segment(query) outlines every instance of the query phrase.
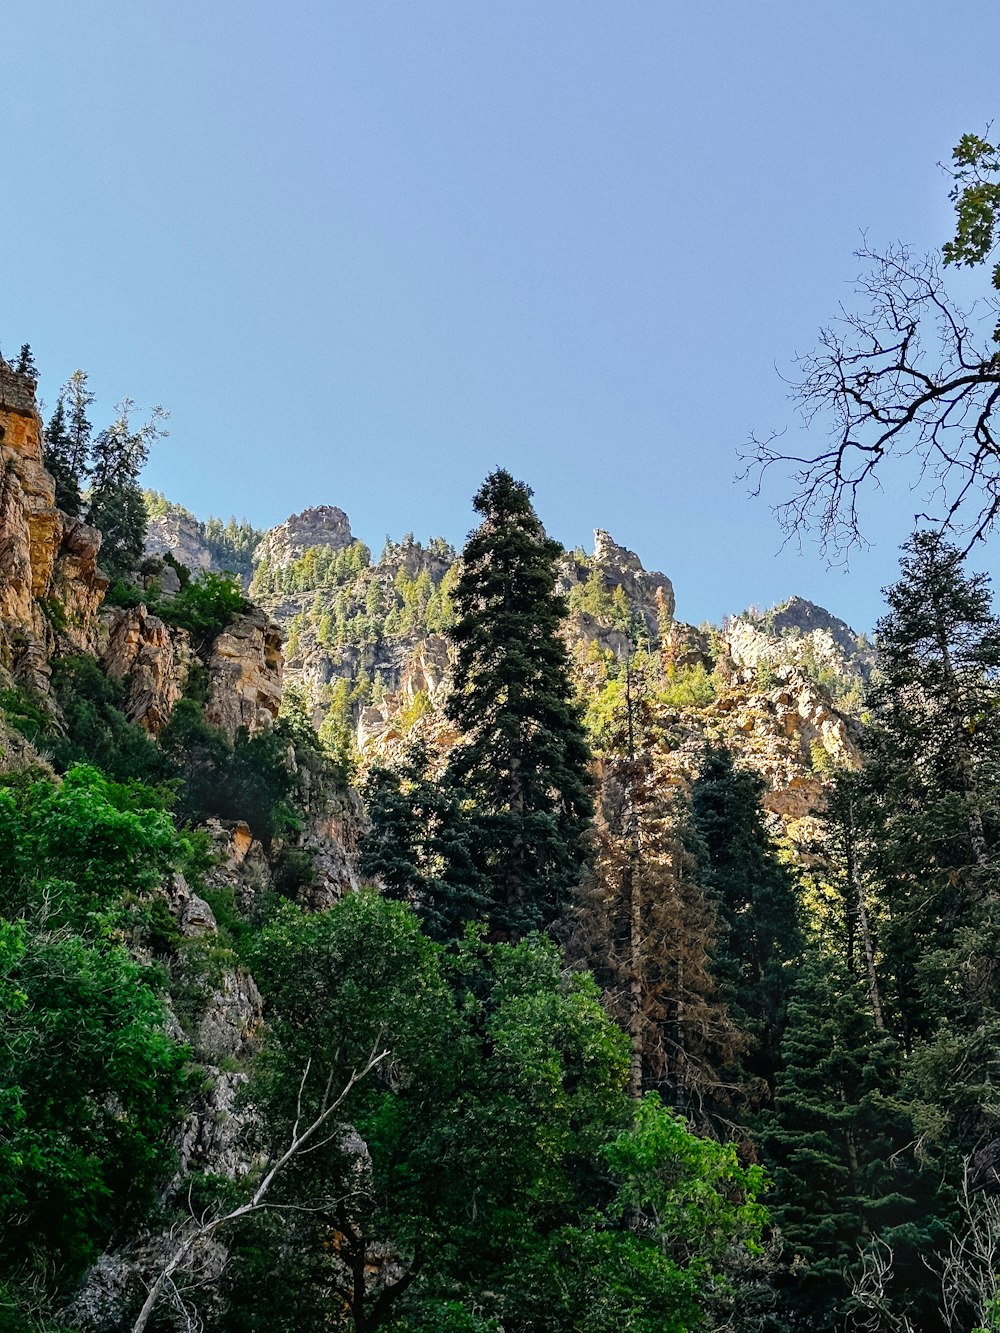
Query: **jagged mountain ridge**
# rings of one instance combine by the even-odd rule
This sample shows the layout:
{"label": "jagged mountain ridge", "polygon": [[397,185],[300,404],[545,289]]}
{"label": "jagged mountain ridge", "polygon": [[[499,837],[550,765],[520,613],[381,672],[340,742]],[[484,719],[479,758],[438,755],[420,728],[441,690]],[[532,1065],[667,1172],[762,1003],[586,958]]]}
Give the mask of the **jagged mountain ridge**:
{"label": "jagged mountain ridge", "polygon": [[[721,627],[693,626],[674,619],[675,593],[667,575],[645,569],[639,557],[597,529],[592,552],[566,551],[561,563],[560,584],[571,610],[567,633],[583,698],[601,694],[637,633],[656,654],[673,735],[670,764],[676,775],[692,776],[705,740],[724,740],[763,774],[770,790],[768,804],[784,832],[803,844],[813,832],[810,811],[821,798],[825,770],[856,759],[854,708],[871,663],[871,648],[838,617],[797,596],[764,613],[752,610],[726,620]],[[285,679],[303,696],[315,726],[326,739],[349,734],[364,765],[399,758],[411,738],[420,735],[443,755],[457,739],[442,712],[454,657],[447,630],[454,616],[449,597],[459,571],[457,554],[443,539],[387,541],[378,561],[352,533],[348,516],[335,506],[318,506],[294,515],[265,534],[254,551],[250,594],[285,631]],[[197,552],[200,567],[221,568],[206,547]],[[683,699],[684,682],[697,686],[697,698]],[[155,528],[158,550],[167,532],[162,523]]]}

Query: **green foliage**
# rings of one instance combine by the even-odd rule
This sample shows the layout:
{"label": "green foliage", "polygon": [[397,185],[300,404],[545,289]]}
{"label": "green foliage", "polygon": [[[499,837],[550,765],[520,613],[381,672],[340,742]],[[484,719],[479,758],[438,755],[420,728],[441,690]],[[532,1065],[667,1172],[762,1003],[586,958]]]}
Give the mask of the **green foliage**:
{"label": "green foliage", "polygon": [[458,618],[452,633],[459,653],[446,713],[464,735],[449,759],[449,781],[466,792],[477,808],[480,831],[477,841],[483,871],[493,886],[491,921],[495,929],[516,933],[551,923],[586,862],[586,838],[593,812],[587,766],[590,751],[570,679],[568,652],[560,631],[568,607],[556,591],[556,564],[563,548],[548,538],[531,505],[529,488],[501,469],[488,476],[473,502],[483,520],[463,549],[462,571],[454,596]]}
{"label": "green foliage", "polygon": [[154,408],[148,421],[137,427],[132,422],[133,402],[126,397],[117,406],[116,419],[88,445],[87,474],[89,480],[87,522],[100,529],[102,534],[101,563],[114,577],[136,570],[141,561],[147,524],[147,512],[138,477],[147,460],[151,444],[168,434],[162,424],[168,415],[160,407]]}
{"label": "green foliage", "polygon": [[699,775],[692,788],[693,827],[701,841],[701,879],[716,908],[718,929],[713,968],[737,1023],[754,1039],[755,1050],[747,1060],[748,1070],[772,1084],[777,1066],[788,995],[802,947],[794,882],[788,869],[780,863],[764,822],[760,801],[764,783],[755,773],[737,766],[729,750],[711,746],[706,749]]}
{"label": "green foliage", "polygon": [[268,846],[274,837],[293,828],[296,822],[292,800],[296,781],[287,761],[291,737],[280,725],[273,730],[252,736],[242,727],[233,742],[205,721],[201,706],[192,699],[180,699],[160,739],[162,750],[184,780],[176,802],[179,815],[194,822],[210,817],[246,820],[255,835]]}
{"label": "green foliage", "polygon": [[247,610],[249,604],[236,580],[228,575],[202,571],[197,576],[184,584],[172,598],[156,603],[153,608],[158,615],[172,625],[188,630],[196,643],[205,649],[236,615]]}
{"label": "green foliage", "polygon": [[152,892],[164,876],[185,860],[187,849],[152,793],[134,784],[115,784],[91,768],[76,768],[57,786],[43,779],[0,788],[0,1010],[0,1278],[16,1301],[18,1284],[28,1280],[36,1308],[39,1288],[72,1281],[119,1227],[137,1224],[172,1168],[173,1155],[168,1143],[182,1093],[185,1053],[166,1036],[156,973],[134,962],[119,943],[124,932],[139,941],[150,936]]}
{"label": "green foliage", "polygon": [[937,1180],[932,1172],[921,1174],[909,1152],[915,1129],[899,1099],[901,1054],[893,1036],[875,1026],[863,987],[840,960],[813,947],[803,965],[791,997],[773,1108],[764,1118],[763,1143],[776,1182],[772,1216],[785,1244],[788,1270],[779,1281],[783,1308],[811,1328],[839,1328],[849,1287],[844,1273],[857,1275],[861,1250],[872,1233],[893,1247],[896,1271],[891,1293],[898,1302],[933,1318],[933,1307],[927,1300],[921,1258],[941,1236],[940,1203],[934,1209]]}
{"label": "green foliage", "polygon": [[38,369],[29,343],[22,343],[18,356],[14,366],[16,373],[28,375],[37,380],[38,376]]}
{"label": "green foliage", "polygon": [[109,606],[131,609],[143,604],[149,604],[150,599],[144,588],[128,581],[119,576],[110,579],[104,598],[104,603]]}
{"label": "green foliage", "polygon": [[419,914],[429,935],[437,939],[456,939],[462,936],[465,923],[486,914],[490,902],[489,883],[479,868],[477,859],[478,815],[448,781],[436,781],[429,771],[430,758],[426,746],[419,742],[412,744],[401,762],[395,769],[373,768],[363,789],[370,821],[359,850],[360,873],[379,882],[388,896],[407,902]]}
{"label": "green foliage", "polygon": [[9,724],[36,746],[47,741],[54,734],[54,723],[51,715],[34,695],[21,686],[14,686],[0,691],[0,708]]}
{"label": "green foliage", "polygon": [[137,780],[156,785],[169,780],[175,774],[172,766],[145,732],[128,721],[124,714],[125,688],[121,681],[103,674],[92,658],[81,656],[56,658],[52,664],[52,687],[65,719],[65,733],[45,743],[56,767],[62,771],[74,763],[90,762],[119,781]]}
{"label": "green foliage", "polygon": [[[945,264],[973,266],[984,263],[994,251],[998,219],[1000,215],[1000,148],[977,135],[967,134],[962,136],[953,153],[952,175],[955,183],[951,195],[956,210],[956,229],[954,238],[942,247]],[[1000,262],[995,262],[991,271],[992,286],[1000,291]],[[994,341],[1000,342],[1000,322],[994,330]]]}
{"label": "green foliage", "polygon": [[717,683],[713,675],[707,671],[702,662],[678,668],[658,696],[663,704],[670,708],[687,709],[700,709],[705,707],[715,699],[717,692]]}
{"label": "green foliage", "polygon": [[[623,1038],[603,1014],[591,979],[565,971],[553,945],[533,937],[517,945],[488,945],[472,934],[452,956],[425,938],[409,909],[362,891],[322,914],[286,909],[265,929],[252,966],[267,1000],[272,1036],[258,1087],[272,1138],[280,1138],[292,1116],[309,1113],[329,1076],[335,1088],[375,1049],[388,1049],[390,1058],[354,1090],[344,1113],[367,1146],[363,1154],[343,1143],[323,1146],[290,1171],[281,1200],[286,1206],[236,1241],[229,1282],[227,1330],[250,1329],[264,1299],[268,1326],[276,1332],[323,1324],[338,1307],[349,1309],[356,1327],[418,1330],[515,1328],[541,1333],[576,1327],[598,1333],[616,1330],[693,1329],[702,1323],[705,1298],[735,1246],[754,1245],[763,1219],[754,1198],[762,1183],[759,1170],[740,1168],[731,1150],[696,1138],[655,1100],[633,1110],[623,1093],[627,1055]],[[381,1269],[374,1257],[387,1242],[396,1257],[396,1269]],[[367,1262],[372,1276],[364,1292],[354,1286],[351,1274]],[[277,1301],[248,1281],[268,1270]]]}

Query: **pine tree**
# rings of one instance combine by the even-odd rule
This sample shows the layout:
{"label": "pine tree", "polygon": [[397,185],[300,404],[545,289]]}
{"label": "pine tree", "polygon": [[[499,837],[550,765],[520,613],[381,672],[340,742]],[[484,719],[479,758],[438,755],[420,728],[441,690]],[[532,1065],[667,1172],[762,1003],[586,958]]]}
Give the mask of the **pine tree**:
{"label": "pine tree", "polygon": [[703,846],[701,878],[716,909],[719,930],[714,970],[736,1023],[752,1037],[754,1050],[747,1060],[747,1070],[773,1086],[789,991],[802,945],[794,880],[778,857],[764,822],[761,801],[764,783],[755,773],[737,766],[730,752],[721,746],[708,746],[691,794],[694,824]]}
{"label": "pine tree", "polygon": [[37,380],[38,376],[38,370],[29,344],[24,342],[21,346],[17,361],[14,367],[17,373],[27,375]]}
{"label": "pine tree", "polygon": [[488,911],[490,904],[489,884],[477,865],[478,827],[474,812],[464,806],[460,795],[444,780],[435,780],[430,770],[430,755],[425,743],[416,741],[395,768],[374,768],[364,789],[370,825],[361,843],[359,865],[362,874],[379,881],[386,896],[408,902],[422,919],[426,933],[444,942],[460,938],[465,924]]}
{"label": "pine tree", "polygon": [[681,794],[656,774],[651,750],[644,745],[637,755],[599,760],[594,872],[582,888],[567,953],[589,967],[601,987],[606,1008],[630,1036],[632,1051],[629,1091],[635,1098],[653,1089],[680,1110],[704,1122],[723,1106],[731,1108],[742,1092],[736,1073],[748,1043],[731,1019],[711,971],[716,916],[697,880],[697,859],[691,849],[690,812]]}
{"label": "pine tree", "polygon": [[890,609],[878,626],[879,669],[866,696],[871,723],[865,741],[865,762],[857,784],[866,829],[862,871],[877,888],[882,919],[881,948],[887,1023],[896,1031],[908,1055],[905,1091],[921,1126],[926,1126],[925,1151],[975,1151],[991,1140],[1000,1146],[1000,1081],[994,1071],[996,1044],[1000,1036],[1000,857],[997,852],[1000,815],[1000,623],[992,610],[988,579],[964,572],[962,553],[933,533],[917,533],[905,546],[899,582],[886,591]]}
{"label": "pine tree", "polygon": [[92,426],[88,416],[89,410],[95,400],[94,394],[89,390],[87,373],[78,369],[71,376],[59,395],[66,402],[67,414],[67,430],[69,438],[67,461],[71,473],[81,488],[88,469],[92,431]]}
{"label": "pine tree", "polygon": [[166,415],[161,408],[154,408],[150,420],[135,430],[130,419],[135,404],[125,398],[117,407],[117,415],[113,424],[97,436],[90,449],[90,481],[88,522],[99,528],[102,534],[101,561],[111,574],[120,575],[134,570],[141,560],[147,524],[147,510],[138,477],[147,459],[151,443],[166,434],[161,424]]}
{"label": "pine tree", "polygon": [[781,1233],[786,1274],[779,1281],[782,1308],[793,1327],[832,1331],[842,1328],[851,1272],[859,1267],[859,1251],[877,1234],[895,1255],[895,1278],[887,1299],[915,1314],[933,1316],[933,1302],[920,1306],[933,1287],[920,1255],[941,1236],[940,1202],[934,1199],[938,1178],[932,1171],[921,1175],[910,1152],[915,1130],[899,1100],[900,1053],[894,1038],[874,1025],[863,984],[849,973],[842,962],[815,943],[809,947],[790,998],[772,1109],[764,1114],[761,1137],[774,1186],[770,1206],[771,1220]]}
{"label": "pine tree", "polygon": [[490,474],[473,501],[483,520],[464,546],[461,574],[453,596],[458,620],[451,632],[459,652],[447,714],[464,735],[449,762],[448,779],[476,805],[480,824],[479,862],[492,887],[491,925],[496,932],[515,935],[553,922],[586,863],[586,838],[593,812],[587,768],[589,754],[580,708],[573,698],[568,651],[559,631],[568,610],[556,587],[556,563],[563,549],[547,536],[532,507],[530,489],[502,469]]}
{"label": "pine tree", "polygon": [[55,503],[58,508],[70,516],[77,516],[81,512],[82,504],[80,485],[81,478],[73,471],[73,447],[66,417],[64,393],[61,393],[45,430],[43,439],[45,463],[47,469],[55,479],[56,487]]}

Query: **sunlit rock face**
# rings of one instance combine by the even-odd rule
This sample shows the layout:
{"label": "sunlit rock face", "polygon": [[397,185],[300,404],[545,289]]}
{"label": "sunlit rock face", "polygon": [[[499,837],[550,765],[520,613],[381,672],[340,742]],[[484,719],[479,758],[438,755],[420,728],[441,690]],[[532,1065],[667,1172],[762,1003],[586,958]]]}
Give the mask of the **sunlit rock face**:
{"label": "sunlit rock face", "polygon": [[44,465],[42,424],[35,400],[35,380],[17,373],[0,361],[0,666],[44,698],[48,687],[48,662],[54,650],[93,652],[97,627],[96,616],[108,584],[97,568],[101,534],[78,519],[62,514],[55,506],[55,481]]}
{"label": "sunlit rock face", "polygon": [[270,726],[277,717],[281,699],[283,664],[281,631],[261,608],[252,607],[249,611],[237,614],[213,642],[207,663],[210,679],[210,690],[205,712],[206,720],[233,737],[242,726],[252,734]]}
{"label": "sunlit rock face", "polygon": [[301,513],[290,517],[283,523],[267,532],[254,552],[254,564],[266,561],[279,568],[292,564],[311,548],[322,547],[339,550],[348,548],[354,541],[347,515],[338,507],[325,505],[307,509]]}
{"label": "sunlit rock face", "polygon": [[190,514],[173,512],[150,518],[144,544],[146,554],[152,556],[163,556],[169,554],[178,562],[193,572],[204,570],[221,571],[209,545],[205,540],[200,523]]}

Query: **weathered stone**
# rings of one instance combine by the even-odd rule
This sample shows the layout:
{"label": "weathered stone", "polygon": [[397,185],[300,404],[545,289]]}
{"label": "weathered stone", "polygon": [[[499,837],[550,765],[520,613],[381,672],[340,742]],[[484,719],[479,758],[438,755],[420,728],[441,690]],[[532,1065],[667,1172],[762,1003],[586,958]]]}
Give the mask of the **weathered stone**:
{"label": "weathered stone", "polygon": [[64,622],[57,633],[61,646],[75,652],[94,655],[97,651],[98,635],[97,615],[109,582],[99,570],[97,563],[102,540],[100,531],[77,518],[62,515],[63,523],[61,541],[53,570],[52,595],[62,609]]}
{"label": "weathered stone", "polygon": [[213,1064],[226,1059],[246,1058],[257,1050],[263,1023],[262,999],[253,978],[241,969],[226,969],[213,990],[194,1034],[194,1049],[199,1058]]}
{"label": "weathered stone", "polygon": [[166,726],[187,681],[193,656],[188,635],[183,630],[169,629],[162,620],[149,614],[145,606],[116,611],[101,660],[102,669],[108,674],[127,680],[126,716],[156,736]]}
{"label": "weathered stone", "polygon": [[267,532],[254,553],[254,564],[265,561],[273,566],[284,567],[298,559],[311,547],[326,547],[335,550],[345,549],[354,542],[348,518],[344,511],[334,506],[320,506],[307,509]]}
{"label": "weathered stone", "polygon": [[169,553],[179,563],[195,573],[204,570],[214,570],[221,573],[221,567],[215,559],[212,551],[204,537],[200,523],[194,516],[185,512],[173,511],[167,514],[151,518],[148,523],[144,546],[146,556],[163,556]]}
{"label": "weathered stone", "polygon": [[248,612],[237,614],[213,642],[208,662],[211,685],[205,712],[207,720],[233,737],[239,728],[244,727],[252,734],[268,727],[277,717],[281,699],[283,664],[281,631],[260,608],[253,608]]}

